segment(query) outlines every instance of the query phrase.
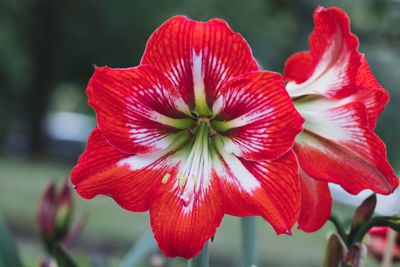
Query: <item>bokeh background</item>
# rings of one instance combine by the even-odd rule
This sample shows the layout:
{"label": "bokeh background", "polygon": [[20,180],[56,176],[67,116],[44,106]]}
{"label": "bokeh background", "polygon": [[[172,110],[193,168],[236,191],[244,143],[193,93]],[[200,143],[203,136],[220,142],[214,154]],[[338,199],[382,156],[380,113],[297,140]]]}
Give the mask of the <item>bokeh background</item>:
{"label": "bokeh background", "polygon": [[[301,50],[308,50],[308,37],[313,27],[312,15],[318,4],[325,7],[336,6],[342,8],[350,16],[352,30],[360,39],[360,52],[365,53],[373,73],[384,88],[388,89],[391,99],[379,120],[376,131],[386,144],[389,160],[398,174],[400,165],[400,0],[313,1],[309,0],[175,0],[119,1],[97,0],[0,0],[0,211],[9,225],[25,264],[34,267],[44,255],[37,230],[35,214],[40,195],[50,180],[61,181],[68,177],[80,153],[84,150],[87,137],[95,125],[95,113],[87,104],[86,85],[93,72],[93,66],[129,67],[138,65],[149,37],[154,30],[170,17],[179,14],[203,21],[216,17],[226,20],[234,31],[241,33],[251,46],[255,57],[265,69],[282,73],[285,61],[290,55]],[[75,195],[76,221],[83,214],[88,214],[88,220],[82,235],[71,247],[72,255],[79,260],[80,266],[90,266],[94,258],[105,258],[110,266],[116,266],[135,240],[149,227],[148,215],[144,213],[136,214],[122,210],[110,199],[101,196],[89,201],[80,199]],[[307,234],[294,230],[293,237],[283,236],[277,237],[267,222],[258,220],[260,266],[322,266],[326,234],[333,229],[329,222],[320,232]],[[239,222],[237,218],[226,216],[211,245],[211,266],[239,266],[240,247]],[[344,220],[351,214],[353,208],[340,204],[335,204],[336,210]],[[375,266],[371,260],[366,266]],[[185,263],[178,260],[175,264]]]}

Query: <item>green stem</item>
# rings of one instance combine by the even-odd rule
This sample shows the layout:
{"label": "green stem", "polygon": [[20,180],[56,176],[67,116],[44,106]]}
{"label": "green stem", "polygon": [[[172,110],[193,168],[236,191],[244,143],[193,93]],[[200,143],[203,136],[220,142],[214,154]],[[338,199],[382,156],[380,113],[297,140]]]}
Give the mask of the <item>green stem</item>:
{"label": "green stem", "polygon": [[55,259],[59,267],[76,267],[78,266],[63,247],[60,245],[58,244],[54,246],[52,253],[52,255]]}
{"label": "green stem", "polygon": [[188,263],[188,267],[209,267],[209,256],[208,241],[204,246],[203,250],[194,258],[189,260]]}
{"label": "green stem", "polygon": [[256,227],[256,217],[243,217],[241,220],[242,253],[243,252],[242,258],[242,262],[244,267],[257,266],[258,262],[257,248]]}
{"label": "green stem", "polygon": [[378,216],[370,219],[361,226],[356,234],[355,234],[353,239],[348,241],[351,241],[351,243],[360,242],[361,242],[364,237],[371,228],[375,226],[391,226],[390,219],[392,217],[388,216]]}
{"label": "green stem", "polygon": [[329,219],[335,226],[339,235],[342,239],[345,244],[347,244],[347,236],[343,226],[343,224],[339,219],[335,213],[332,213]]}

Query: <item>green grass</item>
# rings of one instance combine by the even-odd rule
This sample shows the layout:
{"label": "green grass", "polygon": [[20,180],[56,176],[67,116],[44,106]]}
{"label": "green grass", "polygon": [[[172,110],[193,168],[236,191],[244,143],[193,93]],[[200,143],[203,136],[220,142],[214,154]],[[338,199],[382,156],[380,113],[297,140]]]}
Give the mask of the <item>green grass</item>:
{"label": "green grass", "polygon": [[[1,173],[0,186],[0,210],[18,238],[18,243],[24,262],[28,266],[35,266],[44,255],[40,245],[36,227],[36,210],[41,193],[51,180],[57,180],[60,186],[63,179],[69,176],[72,165],[48,160],[40,160],[17,162],[0,158],[0,169]],[[120,261],[135,240],[150,227],[148,213],[132,213],[124,210],[108,197],[97,197],[92,200],[84,200],[75,195],[75,222],[84,214],[88,213],[88,221],[81,235],[71,248],[72,256],[79,261],[79,266],[90,266],[91,257],[97,253],[103,254],[111,266],[117,266]],[[309,234],[293,229],[293,236],[276,236],[271,226],[264,220],[260,218],[257,222],[260,266],[322,266],[327,235],[334,230],[329,221],[319,232]],[[214,241],[210,245],[211,266],[240,266],[240,222],[237,217],[225,216],[221,226],[216,233]],[[349,217],[353,209],[340,205],[336,205],[335,210],[342,218]],[[173,266],[185,266],[185,261],[179,259]],[[368,262],[367,266],[377,266]]]}

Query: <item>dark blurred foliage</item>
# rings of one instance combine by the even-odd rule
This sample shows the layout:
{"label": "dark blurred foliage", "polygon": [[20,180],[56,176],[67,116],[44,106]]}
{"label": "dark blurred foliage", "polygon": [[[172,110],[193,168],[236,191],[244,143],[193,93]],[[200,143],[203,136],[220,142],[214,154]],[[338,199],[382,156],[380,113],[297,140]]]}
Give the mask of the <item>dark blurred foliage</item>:
{"label": "dark blurred foliage", "polygon": [[253,50],[254,55],[265,69],[282,73],[285,60],[292,54],[298,51],[308,49],[308,37],[312,30],[313,24],[312,17],[314,9],[320,4],[326,7],[337,6],[345,10],[350,17],[352,30],[360,38],[360,51],[365,53],[372,70],[378,80],[390,93],[391,101],[379,121],[377,131],[387,145],[389,157],[393,166],[400,168],[400,74],[400,0],[311,1],[307,0],[253,0],[249,1],[237,0],[164,0],[129,0],[119,1],[97,0],[0,0],[0,138],[3,147],[12,140],[14,147],[27,147],[32,153],[43,153],[43,145],[46,141],[42,123],[47,113],[51,111],[65,111],[94,114],[86,102],[85,88],[95,65],[108,65],[112,67],[128,67],[138,65],[147,40],[153,31],[167,19],[178,14],[205,21],[214,17],[218,17],[228,21],[233,30],[241,33],[246,38]]}

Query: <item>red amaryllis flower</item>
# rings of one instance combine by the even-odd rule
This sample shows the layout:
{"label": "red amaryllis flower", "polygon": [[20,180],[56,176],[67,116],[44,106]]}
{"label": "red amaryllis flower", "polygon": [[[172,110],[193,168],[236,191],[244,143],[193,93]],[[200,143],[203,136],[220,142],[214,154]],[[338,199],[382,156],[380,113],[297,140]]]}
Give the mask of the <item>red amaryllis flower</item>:
{"label": "red amaryllis flower", "polygon": [[[379,261],[382,261],[384,253],[388,245],[387,238],[388,232],[390,228],[388,227],[374,227],[368,231],[369,239],[367,245],[369,251],[374,258]],[[399,262],[400,260],[400,235],[396,232],[396,237],[392,252],[393,258],[393,262]]]}
{"label": "red amaryllis flower", "polygon": [[314,13],[315,28],[309,39],[311,51],[296,53],[287,60],[284,73],[284,80],[288,81],[286,88],[300,114],[306,119],[303,132],[296,137],[294,148],[299,164],[302,195],[302,205],[298,228],[308,232],[317,230],[326,222],[330,215],[332,201],[327,182],[335,183],[340,185],[351,194],[356,194],[362,190],[368,189],[381,194],[390,194],[398,185],[398,180],[388,162],[386,156],[386,148],[382,141],[375,135],[374,130],[377,118],[389,99],[387,92],[378,83],[372,74],[364,56],[358,52],[358,38],[350,32],[349,19],[343,11],[337,8],[325,9],[319,6]]}
{"label": "red amaryllis flower", "polygon": [[214,235],[224,214],[239,216],[261,215],[270,222],[278,234],[289,232],[299,216],[300,196],[297,163],[291,148],[295,137],[302,129],[303,120],[296,111],[279,74],[258,71],[258,67],[245,40],[238,34],[233,32],[223,20],[213,19],[206,23],[192,21],[180,15],[167,21],[151,36],[139,67],[125,69],[97,68],[88,85],[89,103],[97,113],[98,126],[89,137],[86,151],[80,158],[78,164],[73,170],[71,179],[79,195],[89,199],[99,194],[111,196],[122,208],[139,213],[149,210],[152,229],[161,250],[169,257],[180,256],[191,258],[201,251],[206,241]]}

